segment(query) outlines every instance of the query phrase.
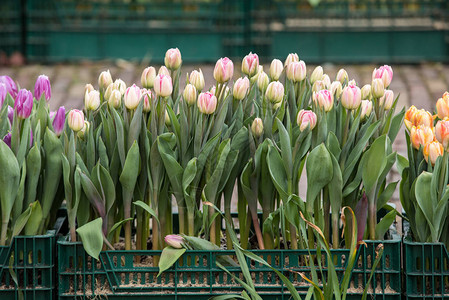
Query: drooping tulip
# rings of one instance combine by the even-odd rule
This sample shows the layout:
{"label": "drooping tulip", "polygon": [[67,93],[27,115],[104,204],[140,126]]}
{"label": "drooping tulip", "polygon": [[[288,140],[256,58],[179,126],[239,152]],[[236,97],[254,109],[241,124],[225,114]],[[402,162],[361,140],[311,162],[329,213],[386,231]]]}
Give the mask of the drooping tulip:
{"label": "drooping tulip", "polygon": [[167,245],[172,247],[176,249],[180,249],[183,248],[184,238],[180,236],[175,234],[170,234],[172,235],[166,235],[164,239]]}

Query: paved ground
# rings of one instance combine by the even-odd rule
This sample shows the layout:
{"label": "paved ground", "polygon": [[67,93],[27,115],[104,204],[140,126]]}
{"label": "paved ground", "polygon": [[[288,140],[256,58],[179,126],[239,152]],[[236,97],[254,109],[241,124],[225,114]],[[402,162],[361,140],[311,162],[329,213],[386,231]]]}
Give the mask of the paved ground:
{"label": "paved ground", "polygon": [[[39,74],[46,74],[50,78],[52,85],[52,97],[50,105],[53,111],[63,104],[68,108],[82,107],[83,101],[83,91],[86,83],[91,83],[96,87],[98,75],[101,71],[109,69],[114,79],[119,77],[129,85],[135,82],[140,85],[140,79],[141,71],[147,66],[134,64],[125,61],[107,62],[54,65],[29,65],[17,68],[0,67],[0,74],[12,76],[22,87],[33,90],[35,80]],[[398,109],[412,105],[429,110],[433,112],[436,101],[449,88],[449,65],[424,63],[416,65],[401,65],[393,66],[394,76],[391,87],[395,94],[400,94]],[[371,82],[371,74],[376,65],[351,65],[346,67],[350,79],[355,79],[359,86]],[[405,156],[406,148],[404,134],[400,132],[394,144],[394,148],[401,154]],[[211,86],[214,82],[212,75],[213,71],[213,65],[201,65],[206,81],[206,87]],[[322,66],[332,80],[341,66],[326,64]],[[183,76],[195,68],[195,66],[189,65],[183,67]],[[397,192],[391,201],[399,205]],[[399,180],[399,175],[393,173],[390,180]],[[315,66],[308,66],[309,74]],[[241,68],[236,65],[236,73]],[[264,69],[268,71],[269,65]],[[305,185],[305,180],[300,184]]]}

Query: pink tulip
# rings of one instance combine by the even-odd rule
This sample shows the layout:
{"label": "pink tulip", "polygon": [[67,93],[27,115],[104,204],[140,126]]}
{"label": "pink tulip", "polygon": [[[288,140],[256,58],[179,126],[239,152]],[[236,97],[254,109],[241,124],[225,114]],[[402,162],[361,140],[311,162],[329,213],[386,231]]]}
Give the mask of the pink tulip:
{"label": "pink tulip", "polygon": [[322,109],[324,109],[324,111],[329,112],[333,107],[333,96],[330,90],[321,90],[313,93],[313,99],[315,103],[316,104]]}
{"label": "pink tulip", "polygon": [[232,78],[234,70],[233,62],[228,58],[224,57],[225,58],[221,58],[217,61],[215,66],[213,75],[215,80],[219,83],[224,83],[228,81]]}
{"label": "pink tulip", "polygon": [[297,119],[297,123],[299,127],[300,125],[300,131],[304,131],[309,125],[310,130],[312,130],[316,125],[317,121],[317,117],[315,113],[309,110],[301,110],[298,112]]}
{"label": "pink tulip", "polygon": [[54,131],[58,137],[59,136],[60,136],[64,129],[65,123],[65,107],[61,105],[55,115],[52,123]]}
{"label": "pink tulip", "polygon": [[157,96],[166,97],[170,96],[173,90],[172,80],[170,76],[160,74],[156,76],[154,83],[154,89]]}
{"label": "pink tulip", "polygon": [[259,66],[259,59],[257,54],[254,54],[250,52],[249,54],[245,56],[242,62],[242,73],[243,73],[251,77],[256,74]]}
{"label": "pink tulip", "polygon": [[17,116],[21,119],[25,119],[29,117],[31,113],[33,106],[33,96],[31,92],[25,89],[21,89],[18,94],[14,105],[14,109],[16,110],[17,114]]}
{"label": "pink tulip", "polygon": [[385,88],[387,88],[391,83],[393,76],[393,71],[391,67],[387,65],[385,65],[378,68],[379,69],[374,69],[372,76],[372,78],[373,80],[377,78],[381,79],[383,83]]}
{"label": "pink tulip", "polygon": [[213,93],[209,92],[202,92],[204,93],[200,93],[198,97],[197,104],[199,111],[204,114],[212,114],[215,112],[217,104],[217,99]]}
{"label": "pink tulip", "polygon": [[11,97],[15,99],[17,97],[18,91],[17,85],[15,83],[11,77],[4,75],[6,76],[0,76],[0,83],[4,83],[6,86],[7,91],[11,96]]}
{"label": "pink tulip", "polygon": [[357,109],[360,105],[362,99],[361,98],[361,91],[359,87],[353,85],[349,85],[344,88],[342,92],[341,98],[341,102],[344,108],[351,110]]}

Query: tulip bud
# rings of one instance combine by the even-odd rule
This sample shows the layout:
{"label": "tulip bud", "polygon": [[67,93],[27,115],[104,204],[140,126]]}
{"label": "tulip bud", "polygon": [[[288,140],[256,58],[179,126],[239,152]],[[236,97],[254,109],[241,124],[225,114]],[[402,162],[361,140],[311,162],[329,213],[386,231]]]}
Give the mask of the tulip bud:
{"label": "tulip bud", "polygon": [[265,96],[267,100],[274,104],[282,102],[284,95],[284,86],[278,81],[274,81],[270,83],[269,84],[265,92]]}
{"label": "tulip bud", "polygon": [[87,94],[92,91],[95,90],[93,86],[91,85],[93,84],[86,84],[84,90],[85,95],[87,92]]}
{"label": "tulip bud", "polygon": [[14,109],[10,106],[8,104],[8,119],[11,125],[13,124],[14,114]]}
{"label": "tulip bud", "polygon": [[436,161],[439,156],[443,156],[444,150],[443,145],[437,141],[433,141],[427,144],[426,144],[423,150],[423,154],[425,159],[427,163],[429,162],[429,158],[432,165],[433,166],[435,165]]}
{"label": "tulip bud", "polygon": [[444,149],[448,150],[449,138],[449,120],[439,120],[436,125],[435,128],[435,134],[437,141],[438,141],[443,145]]}
{"label": "tulip bud", "polygon": [[4,75],[6,76],[0,76],[0,83],[1,83],[5,84],[7,91],[11,96],[14,100],[17,96],[18,92],[18,90],[17,86],[11,77]]}
{"label": "tulip bud", "polygon": [[191,72],[189,80],[190,84],[191,84],[195,87],[197,91],[201,91],[204,89],[205,83],[204,77],[202,72],[200,68],[199,71],[195,70]]}
{"label": "tulip bud", "polygon": [[385,92],[384,84],[383,83],[381,79],[374,79],[371,86],[372,87],[371,91],[374,98],[379,98],[383,96]]}
{"label": "tulip bud", "polygon": [[257,84],[259,91],[261,91],[263,93],[265,92],[267,88],[270,81],[268,76],[265,72],[261,72],[258,77]]}
{"label": "tulip bud", "polygon": [[348,85],[352,85],[357,86],[357,82],[353,79],[349,81],[348,84]]}
{"label": "tulip bud", "polygon": [[107,88],[111,83],[113,83],[112,77],[109,70],[101,72],[101,73],[98,79],[98,83],[101,90],[103,90]]}
{"label": "tulip bud", "polygon": [[280,102],[274,103],[272,109],[275,110],[276,110],[281,107],[281,106],[283,102],[281,100]]}
{"label": "tulip bud", "polygon": [[68,117],[68,126],[75,132],[77,132],[81,130],[84,126],[84,115],[82,111],[76,109],[72,109],[69,113],[67,119]]}
{"label": "tulip bud", "polygon": [[259,65],[259,59],[257,54],[252,54],[252,52],[251,52],[243,58],[242,63],[242,73],[247,75],[250,77],[251,77],[257,73]]}
{"label": "tulip bud", "polygon": [[167,127],[171,126],[171,120],[169,115],[166,109],[165,111],[165,124]]}
{"label": "tulip bud", "polygon": [[316,81],[324,79],[323,78],[323,68],[321,66],[317,66],[312,73],[310,79],[311,84],[315,83]]}
{"label": "tulip bud", "polygon": [[394,100],[394,94],[392,90],[385,90],[384,96],[382,96],[379,100],[379,104],[382,108],[383,105],[384,110],[390,110],[393,104]]}
{"label": "tulip bud", "polygon": [[332,95],[338,99],[341,95],[342,91],[342,85],[339,81],[335,81],[331,84],[330,88]]}
{"label": "tulip bud", "polygon": [[83,139],[84,139],[84,137],[86,133],[87,132],[88,132],[90,127],[90,123],[86,120],[85,119],[82,129],[77,132],[77,134],[78,138]]}
{"label": "tulip bud", "polygon": [[[105,101],[109,101],[110,95],[111,97],[112,92],[114,89],[114,83],[110,84],[106,89],[106,90],[103,95],[103,100]],[[88,93],[87,90],[86,92]]]}
{"label": "tulip bud", "polygon": [[416,126],[423,125],[429,127],[433,127],[433,118],[430,112],[426,111],[423,109],[419,110],[414,106],[413,106],[409,108],[405,115],[404,122],[405,126],[406,124],[407,129],[411,130],[412,126]]}
{"label": "tulip bud", "polygon": [[312,130],[316,125],[317,121],[317,117],[315,113],[309,110],[301,110],[298,112],[297,119],[297,123],[299,127],[300,125],[300,131],[304,131],[309,125],[309,129]]}
{"label": "tulip bud", "polygon": [[86,110],[94,111],[95,110],[100,106],[100,94],[98,91],[94,90],[85,95],[84,103]]}
{"label": "tulip bud", "polygon": [[125,93],[124,98],[124,103],[126,108],[130,110],[132,110],[136,109],[139,104],[141,96],[141,89],[134,84],[130,87],[128,87]]}
{"label": "tulip bud", "polygon": [[263,66],[259,65],[258,69],[256,73],[256,74],[251,77],[250,78],[250,83],[251,85],[257,82],[259,76],[263,71]]}
{"label": "tulip bud", "polygon": [[144,88],[141,89],[141,94],[143,98],[143,112],[148,113],[151,109],[151,105],[152,101],[154,98],[154,96],[151,90],[148,90]]}
{"label": "tulip bud", "polygon": [[194,85],[192,84],[187,84],[185,88],[183,93],[183,97],[187,104],[189,105],[193,105],[196,103],[197,99],[197,91]]}
{"label": "tulip bud", "polygon": [[258,118],[255,118],[252,124],[251,129],[252,133],[255,138],[259,138],[263,133],[263,130],[264,128],[262,119],[257,117]]}
{"label": "tulip bud", "polygon": [[342,92],[341,98],[341,102],[344,108],[351,110],[357,109],[360,105],[361,101],[361,90],[357,86],[349,85],[344,88]]}
{"label": "tulip bud", "polygon": [[326,89],[325,83],[321,80],[318,80],[314,82],[312,86],[312,91],[314,92],[318,92],[318,91]]}
{"label": "tulip bud", "polygon": [[12,138],[11,132],[7,133],[3,138],[3,143],[4,141],[7,146],[11,148],[11,136]]}
{"label": "tulip bud", "polygon": [[243,100],[245,97],[249,89],[250,83],[248,78],[246,77],[242,77],[244,78],[239,78],[234,84],[233,89],[233,93],[234,99],[239,100]]}
{"label": "tulip bud", "polygon": [[121,103],[121,100],[122,96],[119,90],[113,90],[108,100],[108,105],[111,107],[116,108],[116,109],[120,107]]}
{"label": "tulip bud", "polygon": [[362,100],[361,103],[361,120],[363,120],[368,117],[369,117],[372,111],[373,103],[369,100]]}
{"label": "tulip bud", "polygon": [[421,125],[417,127],[413,126],[410,132],[410,137],[412,145],[415,149],[419,150],[420,146],[424,146],[434,140],[434,134],[431,128],[426,126]]}
{"label": "tulip bud", "polygon": [[63,106],[61,106],[56,113],[54,118],[52,124],[54,131],[57,136],[60,136],[64,129],[65,123],[65,107]]}
{"label": "tulip bud", "polygon": [[43,93],[47,102],[50,100],[51,96],[51,87],[50,82],[48,77],[44,75],[40,75],[37,79],[35,84],[34,95],[37,100],[41,100],[40,99]]}
{"label": "tulip bud", "polygon": [[284,67],[286,67],[292,62],[297,62],[299,61],[299,57],[298,54],[294,53],[290,53],[287,57],[284,63]]}
{"label": "tulip bud", "polygon": [[217,104],[217,99],[215,95],[210,92],[204,92],[199,94],[197,104],[199,111],[204,114],[212,114],[215,112]]}
{"label": "tulip bud", "polygon": [[278,59],[273,59],[271,63],[269,72],[270,74],[271,80],[276,81],[278,81],[281,75],[283,70],[283,66],[282,62]]}
{"label": "tulip bud", "polygon": [[170,72],[169,71],[165,66],[161,66],[158,71],[158,75],[163,75],[170,76]]}
{"label": "tulip bud", "polygon": [[157,96],[166,97],[170,96],[173,90],[172,80],[170,76],[160,74],[156,76],[154,84],[154,90]]}
{"label": "tulip bud", "polygon": [[317,92],[313,92],[313,99],[315,103],[316,104],[322,109],[326,112],[329,112],[333,107],[333,96],[329,90],[321,90]]}
{"label": "tulip bud", "polygon": [[156,71],[154,67],[151,66],[144,69],[141,76],[141,83],[144,88],[149,89],[153,88],[156,75]]}
{"label": "tulip bud", "polygon": [[349,80],[348,78],[348,74],[346,70],[344,69],[340,69],[337,74],[336,77],[336,81],[338,81],[342,84],[344,84],[344,82]]}
{"label": "tulip bud", "polygon": [[329,89],[331,84],[330,79],[330,77],[326,74],[324,74],[322,78],[322,80],[325,86],[325,89]]}
{"label": "tulip bud", "polygon": [[294,82],[299,82],[305,79],[307,74],[306,71],[306,64],[302,60],[298,62],[293,62],[288,65],[287,64],[286,74],[288,79]]}
{"label": "tulip bud", "polygon": [[115,89],[119,90],[122,96],[123,96],[126,90],[126,85],[124,81],[120,79],[116,79],[114,83],[114,89]]}
{"label": "tulip bud", "polygon": [[364,85],[361,89],[361,95],[362,99],[370,99],[371,97],[371,85],[369,84]]}
{"label": "tulip bud", "polygon": [[178,48],[172,48],[167,50],[164,61],[166,67],[171,70],[177,70],[181,65],[182,61],[181,54]]}
{"label": "tulip bud", "polygon": [[213,75],[215,80],[219,83],[224,83],[228,81],[232,78],[234,69],[234,67],[232,62],[229,58],[225,57],[221,58],[217,61],[215,66]]}
{"label": "tulip bud", "polygon": [[173,247],[171,248],[179,249],[183,248],[184,239],[180,236],[178,235],[172,234],[171,235],[167,235],[164,239],[167,245]]}
{"label": "tulip bud", "polygon": [[21,89],[18,93],[14,104],[14,108],[16,111],[18,118],[23,119],[25,119],[29,117],[31,113],[33,106],[33,96],[31,92],[25,89]]}
{"label": "tulip bud", "polygon": [[376,79],[381,79],[382,82],[384,87],[387,88],[388,88],[391,83],[393,76],[393,71],[391,67],[387,65],[386,65],[379,67],[379,69],[374,69],[372,76],[373,82],[375,78]]}
{"label": "tulip bud", "polygon": [[7,89],[5,84],[0,82],[0,110],[3,106],[3,104],[6,98],[7,93]]}
{"label": "tulip bud", "polygon": [[[441,97],[443,98],[438,99],[436,106],[437,114],[439,119],[443,119],[447,117],[449,117],[449,97],[445,96]],[[446,93],[445,94],[446,96]]]}

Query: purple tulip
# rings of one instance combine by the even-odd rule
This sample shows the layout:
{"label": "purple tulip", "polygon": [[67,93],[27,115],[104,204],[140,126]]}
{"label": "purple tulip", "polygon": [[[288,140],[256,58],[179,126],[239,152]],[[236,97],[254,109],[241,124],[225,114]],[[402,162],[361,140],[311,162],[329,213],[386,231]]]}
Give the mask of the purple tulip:
{"label": "purple tulip", "polygon": [[9,133],[5,135],[3,139],[3,143],[4,141],[10,148],[11,146],[11,133]]}
{"label": "purple tulip", "polygon": [[18,90],[17,86],[11,77],[4,75],[6,76],[0,76],[0,82],[5,84],[7,89],[7,91],[15,100],[16,96],[17,98]]}
{"label": "purple tulip", "polygon": [[29,117],[31,113],[33,106],[33,96],[31,92],[25,89],[21,89],[18,94],[14,105],[14,109],[16,110],[17,114],[17,116],[21,119],[25,119]]}
{"label": "purple tulip", "polygon": [[54,130],[54,131],[58,137],[62,132],[63,132],[65,124],[65,107],[63,106],[61,106],[56,113],[52,123]]}
{"label": "purple tulip", "polygon": [[34,95],[37,100],[41,100],[40,99],[43,93],[45,93],[45,97],[47,102],[50,100],[51,96],[51,87],[49,79],[46,75],[40,75],[37,79],[35,84]]}
{"label": "purple tulip", "polygon": [[53,120],[56,114],[56,112],[54,111],[50,111],[49,116],[51,121],[52,120]]}
{"label": "purple tulip", "polygon": [[6,97],[7,93],[7,89],[5,84],[1,82],[0,83],[0,108],[2,107]]}
{"label": "purple tulip", "polygon": [[11,126],[12,125],[14,116],[14,109],[10,106],[8,104],[8,118],[10,122]]}

